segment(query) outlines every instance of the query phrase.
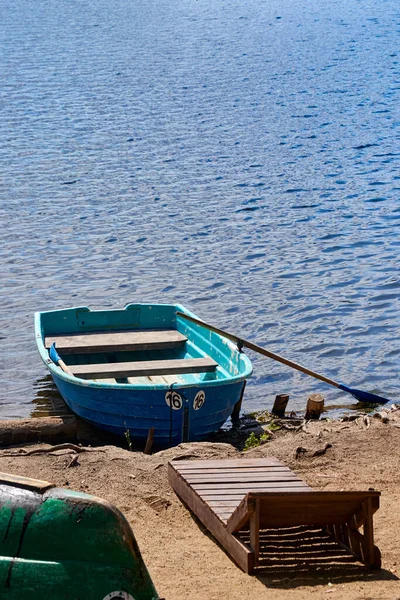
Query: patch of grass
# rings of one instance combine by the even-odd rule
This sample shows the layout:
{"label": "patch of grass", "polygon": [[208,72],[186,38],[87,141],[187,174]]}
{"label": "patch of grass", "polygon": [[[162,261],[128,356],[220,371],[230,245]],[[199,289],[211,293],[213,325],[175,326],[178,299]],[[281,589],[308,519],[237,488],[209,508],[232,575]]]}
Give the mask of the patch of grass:
{"label": "patch of grass", "polygon": [[271,415],[269,412],[265,411],[264,411],[260,413],[255,417],[258,422],[265,423],[270,421],[271,419]]}
{"label": "patch of grass", "polygon": [[244,451],[246,451],[259,446],[268,441],[272,437],[266,432],[265,432],[259,436],[257,436],[253,431],[247,439],[244,446]]}
{"label": "patch of grass", "polygon": [[272,416],[270,412],[266,410],[263,410],[259,411],[255,411],[248,413],[243,414],[244,418],[252,419],[256,420],[260,422],[266,422],[270,420],[271,420]]}
{"label": "patch of grass", "polygon": [[272,431],[277,431],[281,429],[283,427],[277,423],[273,421],[272,421],[269,426],[268,429]]}

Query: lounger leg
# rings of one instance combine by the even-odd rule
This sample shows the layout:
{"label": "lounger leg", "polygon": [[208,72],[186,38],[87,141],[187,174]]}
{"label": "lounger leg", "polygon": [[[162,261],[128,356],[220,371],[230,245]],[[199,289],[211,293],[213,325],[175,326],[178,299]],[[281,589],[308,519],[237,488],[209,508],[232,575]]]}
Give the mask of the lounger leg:
{"label": "lounger leg", "polygon": [[380,568],[381,564],[380,551],[374,544],[373,522],[372,499],[368,498],[363,504],[364,522],[363,526],[364,532],[362,544],[363,550],[364,563],[369,567]]}
{"label": "lounger leg", "polygon": [[250,519],[250,543],[251,549],[254,553],[254,566],[257,567],[259,563],[259,539],[260,517],[260,504],[259,500],[255,500],[255,509]]}
{"label": "lounger leg", "polygon": [[350,548],[354,555],[362,562],[362,555],[360,539],[361,537],[356,524],[356,519],[354,515],[350,521],[347,525],[347,530],[350,544]]}
{"label": "lounger leg", "polygon": [[[368,567],[379,569],[381,568],[381,554],[379,548],[374,545],[373,530],[373,516],[371,503],[371,499],[369,499],[363,503],[363,517],[360,523],[356,516],[353,516],[347,527],[347,531],[349,538],[351,550],[356,557]],[[364,531],[362,535],[357,527],[363,525]]]}

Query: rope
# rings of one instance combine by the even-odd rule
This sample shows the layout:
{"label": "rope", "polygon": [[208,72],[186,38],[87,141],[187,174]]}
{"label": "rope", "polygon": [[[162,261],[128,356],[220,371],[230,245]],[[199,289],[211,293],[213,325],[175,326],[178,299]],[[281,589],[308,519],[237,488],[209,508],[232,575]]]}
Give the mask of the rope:
{"label": "rope", "polygon": [[174,383],[171,383],[169,390],[170,390],[170,396],[169,400],[170,410],[170,429],[169,440],[170,446],[172,443],[172,414],[173,409],[172,407],[173,391],[173,387]]}

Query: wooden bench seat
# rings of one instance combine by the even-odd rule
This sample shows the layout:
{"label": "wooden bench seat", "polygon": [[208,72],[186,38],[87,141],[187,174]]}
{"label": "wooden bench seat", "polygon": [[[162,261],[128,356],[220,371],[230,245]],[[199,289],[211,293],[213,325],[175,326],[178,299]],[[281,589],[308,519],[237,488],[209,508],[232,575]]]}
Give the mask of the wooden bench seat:
{"label": "wooden bench seat", "polygon": [[329,538],[369,567],[380,568],[381,564],[380,551],[374,544],[372,515],[379,509],[379,491],[315,491],[286,466],[274,458],[258,459],[173,461],[168,464],[168,476],[173,489],[245,572],[251,573],[259,566],[260,552],[260,530],[278,530],[274,535],[279,536],[279,529],[298,526],[320,527]]}
{"label": "wooden bench seat", "polygon": [[146,330],[97,332],[81,334],[62,335],[64,334],[48,336],[45,339],[45,345],[47,349],[55,342],[58,353],[63,354],[94,353],[120,351],[140,351],[177,348],[183,346],[187,340],[185,336],[176,330],[170,329],[164,329],[162,330]]}
{"label": "wooden bench seat", "polygon": [[68,365],[71,372],[77,377],[85,379],[99,379],[112,377],[117,378],[121,378],[154,375],[168,375],[207,372],[215,371],[218,365],[214,360],[208,357],[202,358],[160,360],[127,362],[96,364],[74,365]]}

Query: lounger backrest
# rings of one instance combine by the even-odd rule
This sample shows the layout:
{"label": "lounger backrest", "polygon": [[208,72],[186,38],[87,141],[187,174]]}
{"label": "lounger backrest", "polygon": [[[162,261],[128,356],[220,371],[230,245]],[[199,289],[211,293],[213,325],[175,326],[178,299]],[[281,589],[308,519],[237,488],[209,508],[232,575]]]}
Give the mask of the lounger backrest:
{"label": "lounger backrest", "polygon": [[348,523],[354,517],[362,523],[364,512],[363,506],[366,501],[370,504],[372,514],[378,510],[380,492],[370,491],[355,492],[349,491],[311,491],[307,492],[292,492],[278,493],[272,492],[262,493],[252,492],[248,493],[239,506],[229,519],[227,525],[228,531],[237,531],[245,525],[256,511],[259,516],[259,528],[287,527],[298,525],[317,526],[341,524]]}

